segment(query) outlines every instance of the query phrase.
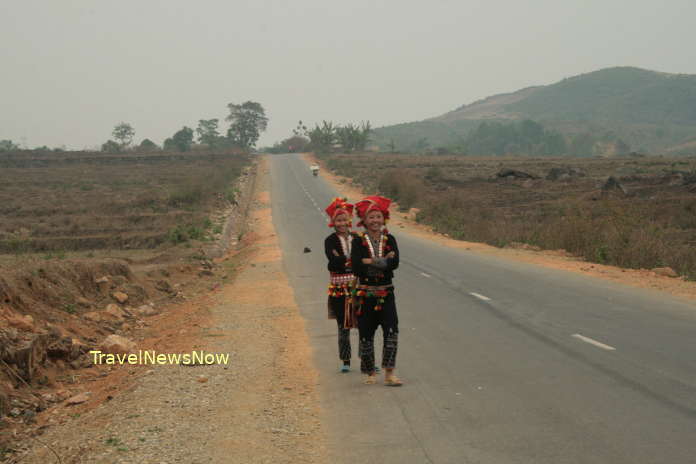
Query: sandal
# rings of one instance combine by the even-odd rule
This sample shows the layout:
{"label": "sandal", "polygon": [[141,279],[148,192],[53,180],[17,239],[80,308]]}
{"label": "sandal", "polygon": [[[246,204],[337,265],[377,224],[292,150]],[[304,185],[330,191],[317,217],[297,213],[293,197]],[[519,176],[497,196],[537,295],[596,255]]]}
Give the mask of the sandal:
{"label": "sandal", "polygon": [[364,377],[363,383],[366,385],[374,385],[376,382],[376,375],[372,374],[373,375],[368,375]]}
{"label": "sandal", "polygon": [[384,385],[387,386],[394,387],[398,387],[403,385],[403,383],[399,378],[394,375],[384,379]]}

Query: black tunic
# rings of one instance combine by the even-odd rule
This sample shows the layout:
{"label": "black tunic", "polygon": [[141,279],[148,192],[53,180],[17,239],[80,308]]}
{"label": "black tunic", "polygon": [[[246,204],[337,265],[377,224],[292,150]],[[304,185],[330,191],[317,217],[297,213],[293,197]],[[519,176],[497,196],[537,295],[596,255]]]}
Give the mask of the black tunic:
{"label": "black tunic", "polygon": [[[338,236],[336,233],[333,233],[325,239],[325,254],[328,260],[327,268],[330,272],[343,274],[352,272],[351,268],[347,265],[348,257],[345,255]],[[354,239],[358,236],[352,232],[349,240]],[[333,253],[334,249],[338,253],[338,257]]]}
{"label": "black tunic", "polygon": [[[373,286],[385,286],[392,285],[393,271],[399,267],[399,252],[396,240],[391,234],[387,234],[387,241],[383,253],[384,257],[393,250],[395,257],[386,259],[387,265],[385,270],[378,270],[362,262],[362,258],[371,258],[369,248],[363,242],[363,237],[358,236],[353,240],[352,245],[351,257],[353,273],[359,278],[359,284]],[[366,236],[364,240],[370,240]]]}

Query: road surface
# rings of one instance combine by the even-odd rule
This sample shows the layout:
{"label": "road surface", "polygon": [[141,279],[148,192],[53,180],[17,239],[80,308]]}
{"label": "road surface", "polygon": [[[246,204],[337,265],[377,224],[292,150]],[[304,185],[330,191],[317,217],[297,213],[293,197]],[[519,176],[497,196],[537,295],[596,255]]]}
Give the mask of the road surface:
{"label": "road surface", "polygon": [[530,463],[539,464],[586,463],[696,463],[696,304],[651,291],[641,290],[580,275],[452,249],[393,230],[402,253],[395,281],[401,336],[396,370],[406,383],[401,389],[362,385],[358,368],[357,335],[353,330],[354,368],[350,374],[338,374],[335,321],[326,320],[326,287],[328,278],[322,240],[330,233],[323,210],[337,194],[320,177],[313,177],[306,163],[297,155],[271,155],[273,220],[283,249],[284,265],[306,322],[320,375],[320,390],[334,463]]}

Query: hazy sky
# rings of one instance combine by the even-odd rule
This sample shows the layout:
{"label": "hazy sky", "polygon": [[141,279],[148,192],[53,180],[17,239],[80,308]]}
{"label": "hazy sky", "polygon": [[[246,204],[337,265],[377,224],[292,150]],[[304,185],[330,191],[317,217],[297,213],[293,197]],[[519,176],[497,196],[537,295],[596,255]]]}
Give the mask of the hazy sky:
{"label": "hazy sky", "polygon": [[487,96],[532,85],[552,83],[566,77],[611,66],[629,65],[667,72],[696,74],[696,3],[692,0],[584,0],[466,1],[355,0],[344,2],[325,0],[266,1],[146,0],[0,0],[0,139],[10,139],[30,147],[42,145],[76,148],[95,147],[109,139],[114,125],[123,120],[135,126],[137,143],[146,136],[159,143],[184,125],[195,127],[199,119],[225,118],[227,103],[254,100],[262,103],[271,121],[260,142],[267,145],[290,135],[298,119],[311,123],[326,119],[341,123],[369,120],[376,126],[426,119]]}

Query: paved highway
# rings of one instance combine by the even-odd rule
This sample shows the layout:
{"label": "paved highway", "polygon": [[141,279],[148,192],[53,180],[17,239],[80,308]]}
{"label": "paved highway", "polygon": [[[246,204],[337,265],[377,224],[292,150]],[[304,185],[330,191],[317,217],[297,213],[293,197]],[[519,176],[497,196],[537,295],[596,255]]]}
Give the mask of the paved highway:
{"label": "paved highway", "polygon": [[335,321],[326,320],[326,288],[328,277],[322,242],[329,232],[322,209],[337,195],[321,178],[312,176],[307,165],[296,155],[270,156],[273,217],[283,251],[284,263],[306,322],[320,375],[321,398],[333,456],[331,463],[525,463],[544,464],[581,463],[696,463],[696,304],[651,291],[636,289],[589,277],[447,248],[393,229],[401,250],[401,266],[395,273],[396,298],[400,322],[400,344],[396,370],[406,383],[402,388],[362,385],[357,356],[357,334],[353,330],[354,368],[350,374],[338,374]]}

